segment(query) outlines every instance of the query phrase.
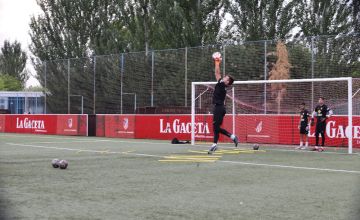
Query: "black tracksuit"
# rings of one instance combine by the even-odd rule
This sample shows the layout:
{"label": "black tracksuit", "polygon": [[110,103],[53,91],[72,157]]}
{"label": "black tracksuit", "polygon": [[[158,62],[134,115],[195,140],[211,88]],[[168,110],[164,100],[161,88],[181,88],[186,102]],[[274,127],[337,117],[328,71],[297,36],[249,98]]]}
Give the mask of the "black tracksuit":
{"label": "black tracksuit", "polygon": [[213,111],[213,121],[214,139],[214,143],[217,143],[219,138],[219,133],[221,133],[229,137],[232,135],[229,132],[222,128],[221,127],[226,111],[224,104],[225,99],[226,95],[226,86],[222,80],[220,79],[216,85],[215,88],[213,95],[213,106],[214,104]]}

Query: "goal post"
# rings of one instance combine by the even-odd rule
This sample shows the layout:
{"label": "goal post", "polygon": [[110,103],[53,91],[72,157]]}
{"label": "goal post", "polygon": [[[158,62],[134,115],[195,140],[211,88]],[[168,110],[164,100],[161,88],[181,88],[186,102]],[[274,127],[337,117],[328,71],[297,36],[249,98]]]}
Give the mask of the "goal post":
{"label": "goal post", "polygon": [[[342,77],[338,78],[293,79],[283,80],[263,80],[241,81],[234,81],[233,85],[228,89],[226,98],[227,120],[227,124],[232,123],[226,128],[240,136],[240,142],[244,142],[241,137],[242,135],[246,138],[245,142],[251,143],[254,139],[248,138],[247,134],[237,134],[241,131],[240,127],[244,127],[244,123],[248,126],[247,120],[257,121],[257,117],[266,117],[275,118],[281,116],[293,116],[293,121],[298,120],[298,110],[297,106],[302,102],[307,103],[307,109],[312,113],[317,104],[316,100],[320,97],[325,97],[325,104],[329,107],[334,110],[334,116],[340,116],[346,120],[346,124],[342,141],[347,138],[348,153],[351,154],[353,149],[353,99],[360,86],[359,79],[354,79],[351,77]],[[216,82],[193,82],[191,90],[192,91],[191,100],[191,144],[195,145],[195,141],[203,140],[201,135],[197,135],[196,130],[197,123],[202,120],[207,120],[208,122],[212,120],[212,95]],[[284,124],[279,124],[279,129],[282,130],[290,127]],[[204,141],[212,141],[210,134]],[[356,115],[360,115],[359,109],[356,108]],[[356,84],[354,89],[353,80],[358,80]],[[275,143],[274,140],[269,139],[269,143]],[[262,143],[266,143],[266,140],[261,139]],[[341,132],[336,135],[342,136]],[[260,129],[262,124],[258,124]],[[211,134],[213,129],[209,129]],[[325,144],[330,140],[327,139]],[[277,144],[282,144],[281,141]]]}

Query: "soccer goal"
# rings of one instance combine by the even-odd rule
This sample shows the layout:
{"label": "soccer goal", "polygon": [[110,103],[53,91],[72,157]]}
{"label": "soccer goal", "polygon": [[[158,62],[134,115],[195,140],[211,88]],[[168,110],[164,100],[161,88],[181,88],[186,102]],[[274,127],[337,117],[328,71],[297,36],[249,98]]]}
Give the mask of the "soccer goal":
{"label": "soccer goal", "polygon": [[[298,126],[300,121],[299,106],[301,103],[305,103],[306,108],[311,114],[318,104],[319,97],[323,97],[327,106],[333,111],[333,115],[326,120],[325,138],[325,146],[347,147],[350,154],[352,153],[353,143],[355,139],[355,146],[360,146],[360,108],[358,107],[360,104],[360,79],[354,79],[350,77],[343,77],[341,78],[301,79],[279,80],[235,81],[233,85],[227,89],[227,96],[225,100],[226,112],[222,127],[239,136],[241,143],[257,143],[295,145],[299,143],[299,130]],[[191,121],[192,125],[191,140],[192,145],[199,141],[212,142],[213,135],[212,126],[212,96],[216,82],[192,82],[192,92]],[[309,139],[310,145],[315,145],[315,126],[310,126],[309,133]],[[228,139],[224,138],[219,141],[228,141]],[[319,142],[320,146],[322,139],[320,135]],[[357,124],[353,127],[353,119]]]}

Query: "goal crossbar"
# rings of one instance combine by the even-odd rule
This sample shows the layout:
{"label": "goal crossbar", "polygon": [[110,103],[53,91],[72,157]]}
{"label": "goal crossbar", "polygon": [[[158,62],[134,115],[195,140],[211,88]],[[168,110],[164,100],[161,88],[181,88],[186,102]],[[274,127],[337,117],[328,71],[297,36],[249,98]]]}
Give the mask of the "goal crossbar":
{"label": "goal crossbar", "polygon": [[[297,79],[277,80],[259,80],[239,81],[234,81],[233,84],[262,84],[281,83],[294,83],[313,82],[321,82],[340,81],[352,81],[352,77],[340,77],[338,78],[324,78],[304,79]],[[205,85],[203,84],[213,85],[217,83],[218,82],[192,82],[193,85]]]}

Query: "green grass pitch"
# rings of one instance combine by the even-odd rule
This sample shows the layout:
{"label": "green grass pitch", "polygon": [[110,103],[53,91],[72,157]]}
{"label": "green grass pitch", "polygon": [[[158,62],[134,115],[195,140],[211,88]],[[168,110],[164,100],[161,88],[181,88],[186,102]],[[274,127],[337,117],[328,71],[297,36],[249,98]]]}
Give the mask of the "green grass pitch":
{"label": "green grass pitch", "polygon": [[[360,156],[358,151],[351,155],[346,154],[346,149],[330,149],[324,152],[296,151],[291,147],[260,146],[260,151],[251,151],[251,145],[242,145],[237,149],[228,144],[220,145],[220,152],[210,157],[205,153],[209,145],[173,145],[166,141],[96,138],[92,137],[74,137],[8,134],[2,133],[0,137],[0,219],[198,219],[271,219],[328,219],[360,219]],[[68,170],[53,169],[50,161],[55,158],[69,160]]]}

